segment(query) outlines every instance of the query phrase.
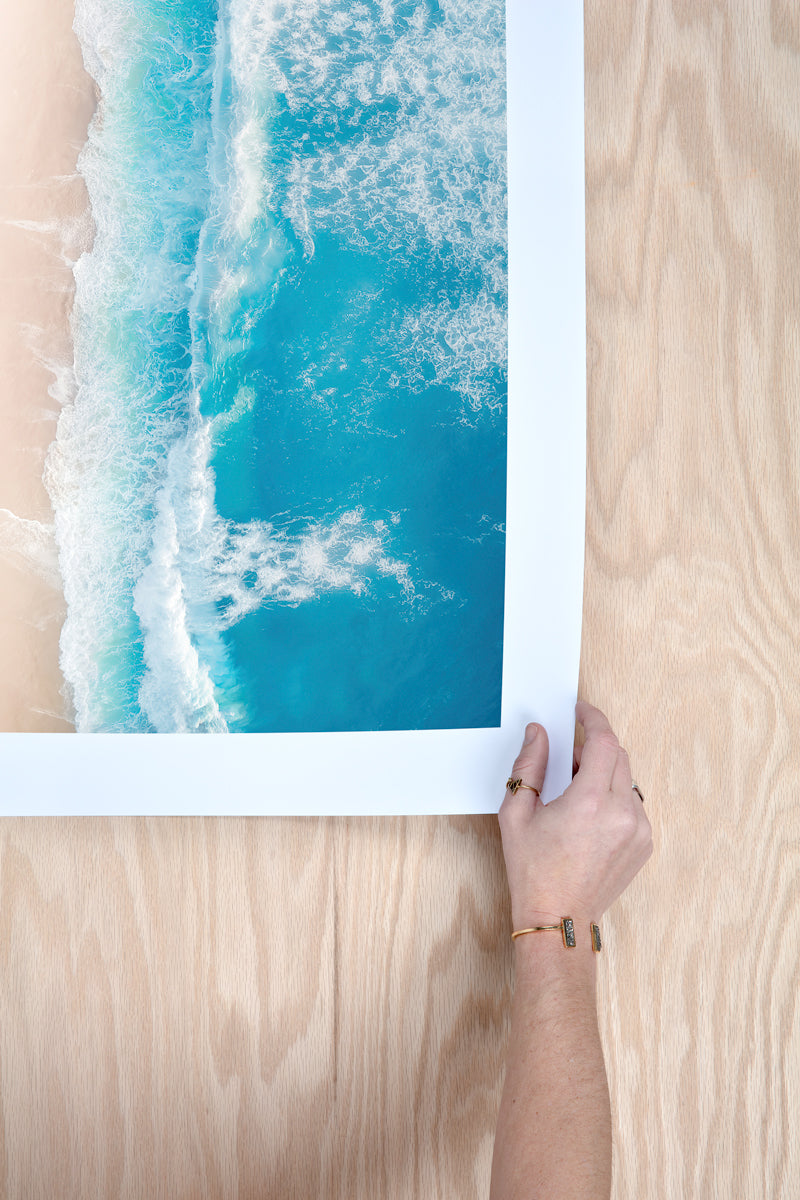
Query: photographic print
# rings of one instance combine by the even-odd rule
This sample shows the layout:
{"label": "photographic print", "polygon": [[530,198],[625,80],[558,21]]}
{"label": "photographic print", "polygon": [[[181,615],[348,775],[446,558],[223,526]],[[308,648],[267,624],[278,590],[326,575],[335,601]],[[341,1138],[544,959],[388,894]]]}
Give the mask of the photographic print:
{"label": "photographic print", "polygon": [[496,812],[524,723],[540,720],[551,738],[545,804],[570,782],[582,611],[586,423],[582,4],[577,0],[375,0],[228,0],[190,5],[173,0],[32,0],[0,9],[0,83],[5,99],[0,171],[0,735],[4,766],[2,815],[374,815]]}
{"label": "photographic print", "polygon": [[72,129],[40,121],[26,153],[57,161],[48,140],[62,138],[61,159],[80,141],[75,166],[50,195],[65,198],[66,211],[8,213],[22,254],[60,246],[58,309],[38,329],[30,311],[14,326],[40,368],[29,411],[48,410],[36,454],[25,460],[47,494],[26,510],[18,492],[4,499],[0,532],[9,579],[28,573],[51,598],[44,637],[18,679],[22,652],[4,664],[6,731],[37,729],[36,672],[54,680],[50,730],[114,733],[297,733],[499,727],[501,718],[505,564],[508,307],[505,0],[78,0],[48,6],[73,28],[52,26],[63,78],[69,37],[78,48],[63,103],[72,103]]}

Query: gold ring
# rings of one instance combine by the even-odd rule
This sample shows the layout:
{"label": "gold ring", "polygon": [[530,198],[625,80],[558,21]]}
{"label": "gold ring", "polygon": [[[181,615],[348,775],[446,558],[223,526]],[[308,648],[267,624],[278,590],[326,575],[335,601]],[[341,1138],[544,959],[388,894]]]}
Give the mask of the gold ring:
{"label": "gold ring", "polygon": [[533,791],[539,799],[541,794],[539,790],[534,787],[523,782],[521,778],[509,778],[506,785],[507,789],[514,795],[520,788],[524,788]]}

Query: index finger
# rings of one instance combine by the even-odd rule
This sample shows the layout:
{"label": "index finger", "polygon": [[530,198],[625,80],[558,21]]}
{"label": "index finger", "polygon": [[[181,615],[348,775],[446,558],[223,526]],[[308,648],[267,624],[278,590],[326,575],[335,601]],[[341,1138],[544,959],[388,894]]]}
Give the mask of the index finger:
{"label": "index finger", "polygon": [[597,708],[585,701],[578,701],[576,705],[576,720],[583,726],[586,739],[582,750],[579,770],[582,776],[610,789],[619,751],[619,743],[605,715]]}

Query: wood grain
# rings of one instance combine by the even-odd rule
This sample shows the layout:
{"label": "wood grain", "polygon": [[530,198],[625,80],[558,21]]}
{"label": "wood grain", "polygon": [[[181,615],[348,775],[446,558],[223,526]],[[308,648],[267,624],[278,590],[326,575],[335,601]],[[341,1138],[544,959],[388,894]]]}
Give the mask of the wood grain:
{"label": "wood grain", "polygon": [[496,821],[470,818],[210,819],[84,819],[9,819],[3,822],[0,885],[0,972],[4,981],[0,1025],[3,1194],[10,1197],[393,1197],[485,1195],[502,1077],[510,995],[510,922]]}
{"label": "wood grain", "polygon": [[800,12],[795,4],[661,0],[653,3],[586,4],[587,299],[589,376],[586,576],[580,693],[605,710],[629,754],[653,824],[655,856],[605,918],[608,955],[599,976],[599,1012],[614,1115],[614,1197],[800,1198],[800,1006],[798,1000],[800,869],[798,629],[800,625],[800,323]]}
{"label": "wood grain", "polygon": [[[589,375],[586,576],[580,694],[605,710],[629,752],[653,827],[656,853],[604,920],[597,1000],[614,1114],[614,1200],[789,1200],[800,1197],[799,813],[798,686],[800,467],[800,19],[793,3],[586,0],[587,258]],[[0,831],[0,1193],[14,1200],[65,1198],[464,1200],[487,1197],[494,1127],[502,1084],[512,980],[509,906],[497,823],[494,817],[453,818],[4,820]]]}

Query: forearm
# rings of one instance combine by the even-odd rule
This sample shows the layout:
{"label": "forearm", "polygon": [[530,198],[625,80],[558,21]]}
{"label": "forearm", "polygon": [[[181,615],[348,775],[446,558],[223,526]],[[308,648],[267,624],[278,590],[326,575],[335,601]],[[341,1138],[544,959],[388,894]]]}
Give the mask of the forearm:
{"label": "forearm", "polygon": [[609,1092],[597,1022],[596,1001],[596,956],[591,951],[587,926],[582,945],[567,950],[556,931],[524,935],[515,944],[516,974],[506,1075],[496,1131],[490,1200],[609,1200],[611,1189],[611,1117]]}

